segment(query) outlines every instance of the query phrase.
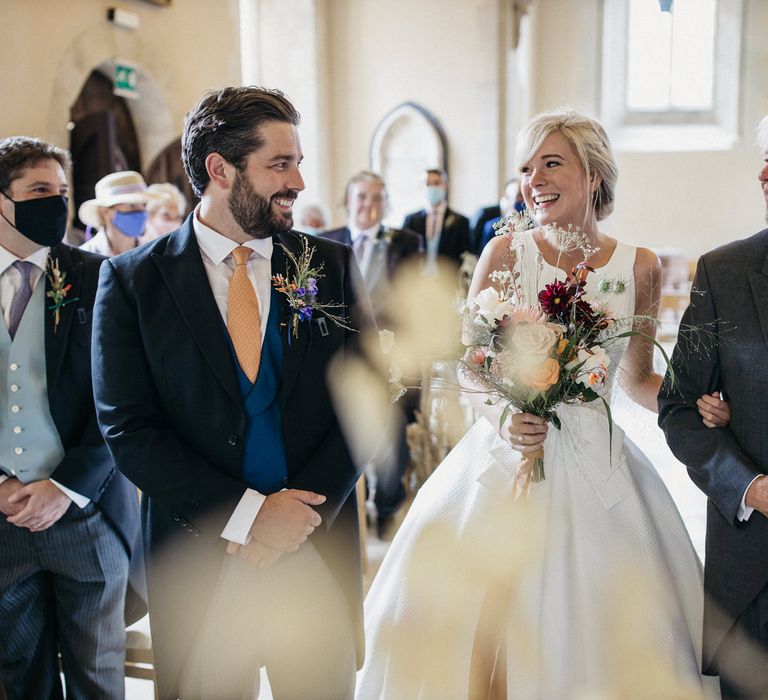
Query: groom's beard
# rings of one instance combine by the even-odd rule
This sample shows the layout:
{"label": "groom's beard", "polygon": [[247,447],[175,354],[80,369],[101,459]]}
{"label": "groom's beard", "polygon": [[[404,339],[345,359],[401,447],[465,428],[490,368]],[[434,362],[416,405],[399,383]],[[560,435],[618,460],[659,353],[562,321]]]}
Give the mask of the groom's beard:
{"label": "groom's beard", "polygon": [[257,193],[248,179],[242,172],[238,171],[227,201],[230,212],[237,223],[244,232],[256,239],[262,239],[290,231],[293,226],[293,218],[291,213],[276,215],[272,209],[272,200],[276,198],[295,200],[297,195],[293,190],[287,190],[276,194],[270,199],[266,199]]}

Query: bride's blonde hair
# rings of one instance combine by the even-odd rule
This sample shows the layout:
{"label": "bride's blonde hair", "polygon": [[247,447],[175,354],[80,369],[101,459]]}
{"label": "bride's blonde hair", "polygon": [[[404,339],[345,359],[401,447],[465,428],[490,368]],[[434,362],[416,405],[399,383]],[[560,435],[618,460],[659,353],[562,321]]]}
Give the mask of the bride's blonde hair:
{"label": "bride's blonde hair", "polygon": [[516,159],[517,169],[530,160],[549,134],[560,132],[571,145],[578,157],[585,174],[588,190],[595,176],[600,182],[594,194],[593,207],[597,221],[607,217],[613,210],[616,183],[618,175],[618,170],[608,136],[601,124],[596,120],[567,108],[536,115],[519,131],[516,148]]}

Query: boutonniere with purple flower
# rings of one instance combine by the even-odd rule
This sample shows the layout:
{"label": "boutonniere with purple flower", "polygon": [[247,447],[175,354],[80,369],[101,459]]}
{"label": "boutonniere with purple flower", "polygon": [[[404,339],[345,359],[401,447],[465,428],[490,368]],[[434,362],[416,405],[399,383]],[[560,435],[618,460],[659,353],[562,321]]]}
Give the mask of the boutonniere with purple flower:
{"label": "boutonniere with purple flower", "polygon": [[304,322],[311,322],[316,315],[321,315],[345,330],[353,330],[347,323],[345,318],[336,312],[343,306],[335,303],[319,302],[318,297],[318,282],[323,276],[322,271],[323,265],[312,267],[312,257],[316,248],[309,246],[308,239],[302,236],[302,249],[297,256],[284,245],[278,243],[283,249],[293,269],[293,273],[272,275],[272,281],[276,291],[286,296],[291,314],[290,325],[293,338],[298,337],[299,323]]}
{"label": "boutonniere with purple flower", "polygon": [[46,274],[49,284],[50,290],[46,292],[46,297],[50,298],[52,302],[48,309],[53,312],[54,332],[55,333],[60,321],[61,308],[70,303],[78,301],[79,297],[67,299],[67,296],[72,287],[71,283],[66,283],[66,273],[60,270],[58,259],[49,256],[46,267]]}

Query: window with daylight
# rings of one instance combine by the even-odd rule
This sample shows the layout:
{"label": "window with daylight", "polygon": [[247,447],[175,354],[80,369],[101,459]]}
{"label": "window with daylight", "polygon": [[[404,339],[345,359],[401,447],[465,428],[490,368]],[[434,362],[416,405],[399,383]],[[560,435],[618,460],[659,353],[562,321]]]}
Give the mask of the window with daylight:
{"label": "window with daylight", "polygon": [[740,68],[742,0],[604,0],[602,109],[604,120],[617,147],[626,150],[710,150],[731,148],[737,137]]}

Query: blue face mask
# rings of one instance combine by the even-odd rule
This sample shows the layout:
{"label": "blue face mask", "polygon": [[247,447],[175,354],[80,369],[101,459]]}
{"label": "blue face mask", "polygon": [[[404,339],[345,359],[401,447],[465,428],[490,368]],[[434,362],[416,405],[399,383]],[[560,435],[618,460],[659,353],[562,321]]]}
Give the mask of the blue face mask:
{"label": "blue face mask", "polygon": [[147,211],[139,211],[123,212],[117,211],[112,221],[112,223],[120,232],[129,237],[138,237],[142,235],[144,231],[147,218]]}
{"label": "blue face mask", "polygon": [[438,205],[444,201],[446,197],[446,192],[444,188],[439,186],[428,186],[426,189],[426,193],[427,199],[430,205],[434,207]]}

